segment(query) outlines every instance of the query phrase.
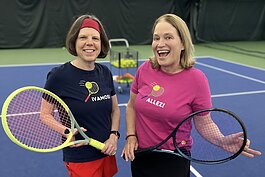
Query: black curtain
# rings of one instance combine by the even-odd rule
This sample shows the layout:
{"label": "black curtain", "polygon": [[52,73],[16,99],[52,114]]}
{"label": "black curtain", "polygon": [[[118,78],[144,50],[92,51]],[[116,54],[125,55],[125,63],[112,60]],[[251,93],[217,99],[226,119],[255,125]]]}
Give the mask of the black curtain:
{"label": "black curtain", "polygon": [[265,0],[165,0],[69,0],[0,0],[0,48],[22,48],[61,47],[65,45],[65,39],[67,32],[75,17],[86,13],[96,15],[102,22],[110,39],[113,38],[126,38],[130,45],[141,44],[151,44],[151,28],[156,18],[165,13],[173,13],[181,17],[186,22],[190,29],[193,38],[195,42],[205,40],[205,41],[248,40],[265,40],[265,21],[264,17],[265,9]]}
{"label": "black curtain", "polygon": [[265,0],[204,0],[200,0],[193,9],[198,11],[192,14],[196,14],[194,27],[193,29],[194,35],[197,41],[250,41],[265,40]]}
{"label": "black curtain", "polygon": [[52,47],[59,47],[64,46],[65,41],[65,37],[69,28],[75,17],[87,13],[96,15],[102,22],[108,34],[109,38],[126,38],[130,44],[149,44],[151,41],[151,30],[154,20],[159,16],[165,13],[174,13],[180,16],[186,20],[189,13],[188,6],[192,0],[184,0],[180,1],[170,0],[165,1],[163,0],[11,0],[1,0],[0,13],[0,48],[29,48]]}

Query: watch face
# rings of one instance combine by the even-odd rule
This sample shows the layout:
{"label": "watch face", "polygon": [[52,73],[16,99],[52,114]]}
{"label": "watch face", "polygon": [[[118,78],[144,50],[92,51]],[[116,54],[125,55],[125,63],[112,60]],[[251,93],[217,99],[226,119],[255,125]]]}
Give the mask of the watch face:
{"label": "watch face", "polygon": [[117,131],[111,131],[111,134],[115,134],[118,138],[120,137],[120,133]]}

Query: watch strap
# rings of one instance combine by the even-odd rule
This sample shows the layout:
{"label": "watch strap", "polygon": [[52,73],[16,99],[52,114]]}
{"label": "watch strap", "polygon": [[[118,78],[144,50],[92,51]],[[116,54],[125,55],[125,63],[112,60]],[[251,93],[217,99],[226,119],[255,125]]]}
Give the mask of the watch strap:
{"label": "watch strap", "polygon": [[120,138],[120,134],[119,131],[114,131],[114,130],[109,133],[111,134],[115,134],[118,138],[119,139]]}

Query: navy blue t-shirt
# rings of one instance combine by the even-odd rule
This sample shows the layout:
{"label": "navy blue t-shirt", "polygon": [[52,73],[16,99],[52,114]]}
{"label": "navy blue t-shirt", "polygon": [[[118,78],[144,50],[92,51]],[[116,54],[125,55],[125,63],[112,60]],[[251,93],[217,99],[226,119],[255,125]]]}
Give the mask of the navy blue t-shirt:
{"label": "navy blue t-shirt", "polygon": [[[114,87],[112,74],[109,69],[104,65],[95,62],[95,69],[91,71],[82,70],[74,66],[69,62],[54,68],[48,73],[45,89],[49,90],[59,96],[67,104],[79,125],[87,129],[86,134],[91,137],[102,142],[106,141],[108,139],[111,129],[111,124],[112,102],[111,96],[116,95]],[[63,149],[63,160],[67,162],[86,162],[99,159],[106,156],[95,148],[90,146],[81,146],[83,147],[72,148],[68,147]],[[98,85],[98,89],[91,88],[92,92],[88,98],[90,88],[92,84],[91,83]],[[79,135],[76,135],[76,139],[84,139]]]}

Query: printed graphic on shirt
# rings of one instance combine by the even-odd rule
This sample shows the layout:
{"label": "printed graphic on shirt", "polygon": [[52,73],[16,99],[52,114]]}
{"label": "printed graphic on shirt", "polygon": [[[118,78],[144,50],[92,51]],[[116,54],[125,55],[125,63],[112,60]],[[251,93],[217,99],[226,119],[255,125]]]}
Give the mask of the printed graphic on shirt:
{"label": "printed graphic on shirt", "polygon": [[162,96],[164,93],[164,87],[161,86],[155,82],[151,83],[150,85],[152,88],[151,92],[147,95],[144,96],[140,99],[143,99],[147,97],[149,98],[146,99],[146,103],[147,101],[148,103],[158,107],[163,108],[165,107],[165,103],[157,100],[151,97],[155,97],[156,98]]}
{"label": "printed graphic on shirt", "polygon": [[145,101],[155,106],[162,108],[164,108],[166,104],[163,102],[150,98],[149,98]]}
{"label": "printed graphic on shirt", "polygon": [[142,97],[142,99],[150,96],[157,97],[161,96],[161,94],[162,96],[164,92],[164,88],[159,85],[158,84],[154,82],[155,83],[151,83],[152,89],[151,93],[149,93],[149,94]]}
{"label": "printed graphic on shirt", "polygon": [[85,100],[86,103],[89,99],[91,95],[95,94],[99,91],[99,87],[97,83],[92,81],[92,82],[82,80],[79,84],[81,85],[79,86],[85,86],[88,91],[88,94]]}

